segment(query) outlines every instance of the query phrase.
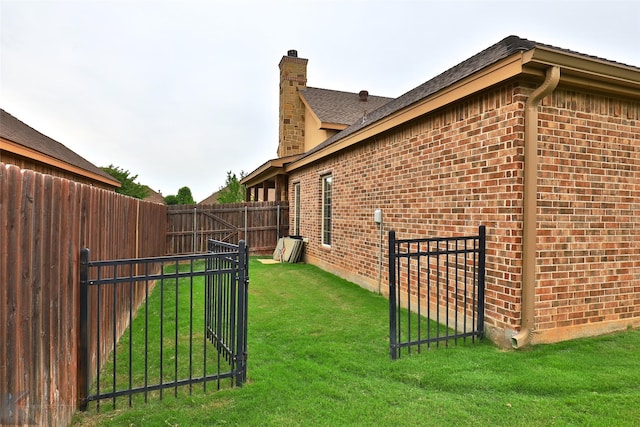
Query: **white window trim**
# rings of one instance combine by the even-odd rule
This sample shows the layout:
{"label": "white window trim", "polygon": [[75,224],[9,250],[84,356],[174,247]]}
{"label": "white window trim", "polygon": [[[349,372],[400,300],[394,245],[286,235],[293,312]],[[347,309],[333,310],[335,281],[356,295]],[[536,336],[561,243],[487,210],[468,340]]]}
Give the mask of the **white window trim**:
{"label": "white window trim", "polygon": [[[321,242],[323,246],[329,248],[331,247],[332,235],[333,193],[333,189],[332,174],[327,174],[322,176],[321,183]],[[331,205],[330,206],[331,210],[329,218],[329,224],[330,230],[328,231],[329,243],[325,243],[325,235],[327,230],[325,228],[325,220],[327,217],[325,210],[325,190],[327,179],[331,185],[330,194]]]}
{"label": "white window trim", "polygon": [[300,182],[294,184],[294,225],[293,229],[294,235],[300,235],[300,209],[301,203]]}

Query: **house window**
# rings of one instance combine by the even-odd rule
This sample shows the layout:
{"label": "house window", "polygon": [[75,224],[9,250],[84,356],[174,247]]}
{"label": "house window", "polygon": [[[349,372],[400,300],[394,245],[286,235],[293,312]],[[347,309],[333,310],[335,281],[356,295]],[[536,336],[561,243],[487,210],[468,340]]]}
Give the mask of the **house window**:
{"label": "house window", "polygon": [[294,186],[294,235],[299,236],[300,234],[300,203],[301,205],[300,196],[300,183],[295,183]]}
{"label": "house window", "polygon": [[330,246],[331,245],[332,215],[332,178],[331,174],[326,176],[322,177],[322,244]]}

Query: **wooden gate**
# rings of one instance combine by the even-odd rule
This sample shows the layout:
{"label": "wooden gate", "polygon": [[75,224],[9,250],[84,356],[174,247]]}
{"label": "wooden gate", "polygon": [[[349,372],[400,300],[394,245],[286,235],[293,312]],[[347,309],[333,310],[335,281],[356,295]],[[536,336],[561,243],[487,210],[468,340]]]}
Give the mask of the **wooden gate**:
{"label": "wooden gate", "polygon": [[200,253],[206,251],[207,243],[209,239],[236,244],[242,239],[250,246],[253,254],[263,254],[272,253],[280,237],[288,235],[289,210],[287,202],[253,202],[248,203],[209,205],[173,205],[167,207],[167,253],[171,255],[194,253]]}

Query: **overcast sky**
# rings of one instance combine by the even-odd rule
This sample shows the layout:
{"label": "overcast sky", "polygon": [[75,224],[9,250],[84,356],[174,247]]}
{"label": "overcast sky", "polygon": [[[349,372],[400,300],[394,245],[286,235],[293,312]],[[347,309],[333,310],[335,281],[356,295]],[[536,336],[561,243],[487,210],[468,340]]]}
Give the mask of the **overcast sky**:
{"label": "overcast sky", "polygon": [[355,92],[365,89],[373,95],[397,97],[511,34],[528,39],[640,67],[640,1],[544,1],[308,0],[274,1],[263,0],[101,1],[58,1],[0,0],[0,108],[99,166],[113,164],[138,175],[138,181],[168,195],[187,185],[198,202],[224,185],[227,170],[250,172],[276,155],[278,135],[278,63],[287,50],[296,49],[299,56],[308,59],[308,86]]}

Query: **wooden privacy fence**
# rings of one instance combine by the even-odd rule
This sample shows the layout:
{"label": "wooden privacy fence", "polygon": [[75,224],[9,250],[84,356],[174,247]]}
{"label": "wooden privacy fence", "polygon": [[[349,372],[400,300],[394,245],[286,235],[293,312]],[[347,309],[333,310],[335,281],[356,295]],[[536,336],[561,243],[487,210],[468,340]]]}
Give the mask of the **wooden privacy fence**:
{"label": "wooden privacy fence", "polygon": [[[167,206],[146,202],[80,183],[0,163],[0,425],[68,425],[77,406],[78,390],[94,380],[78,378],[79,312],[79,258],[82,248],[90,247],[92,258],[105,260],[159,256],[206,250],[205,242],[210,238],[236,244],[244,238],[256,254],[274,251],[278,237],[288,235],[289,212],[287,202],[275,202],[206,206]],[[114,343],[129,324],[128,305],[121,302],[132,296],[108,294],[101,303],[103,313],[109,311],[108,303],[118,308],[116,323],[93,317],[89,328],[105,331],[99,342],[91,342],[90,371],[97,372],[97,360],[105,361],[113,348]],[[132,305],[138,306],[144,298],[144,291],[135,288]],[[90,310],[97,310],[97,295],[89,294]]]}
{"label": "wooden privacy fence", "polygon": [[[79,381],[77,374],[77,348],[79,341],[79,258],[82,247],[91,247],[93,256],[100,259],[128,258],[163,255],[165,251],[165,234],[157,231],[166,229],[166,207],[130,198],[102,189],[0,163],[0,425],[68,425],[76,409]],[[113,347],[113,339],[106,335],[99,345],[102,361]],[[126,322],[118,321],[116,335],[126,326]],[[91,361],[94,373],[97,356],[94,352]],[[93,328],[103,320],[98,319],[89,326]]]}
{"label": "wooden privacy fence", "polygon": [[288,235],[289,213],[289,207],[287,202],[257,202],[217,205],[173,205],[167,207],[167,255],[194,253],[206,252],[208,238],[229,243],[235,244],[244,239],[253,254],[264,254],[273,252],[279,237]]}

